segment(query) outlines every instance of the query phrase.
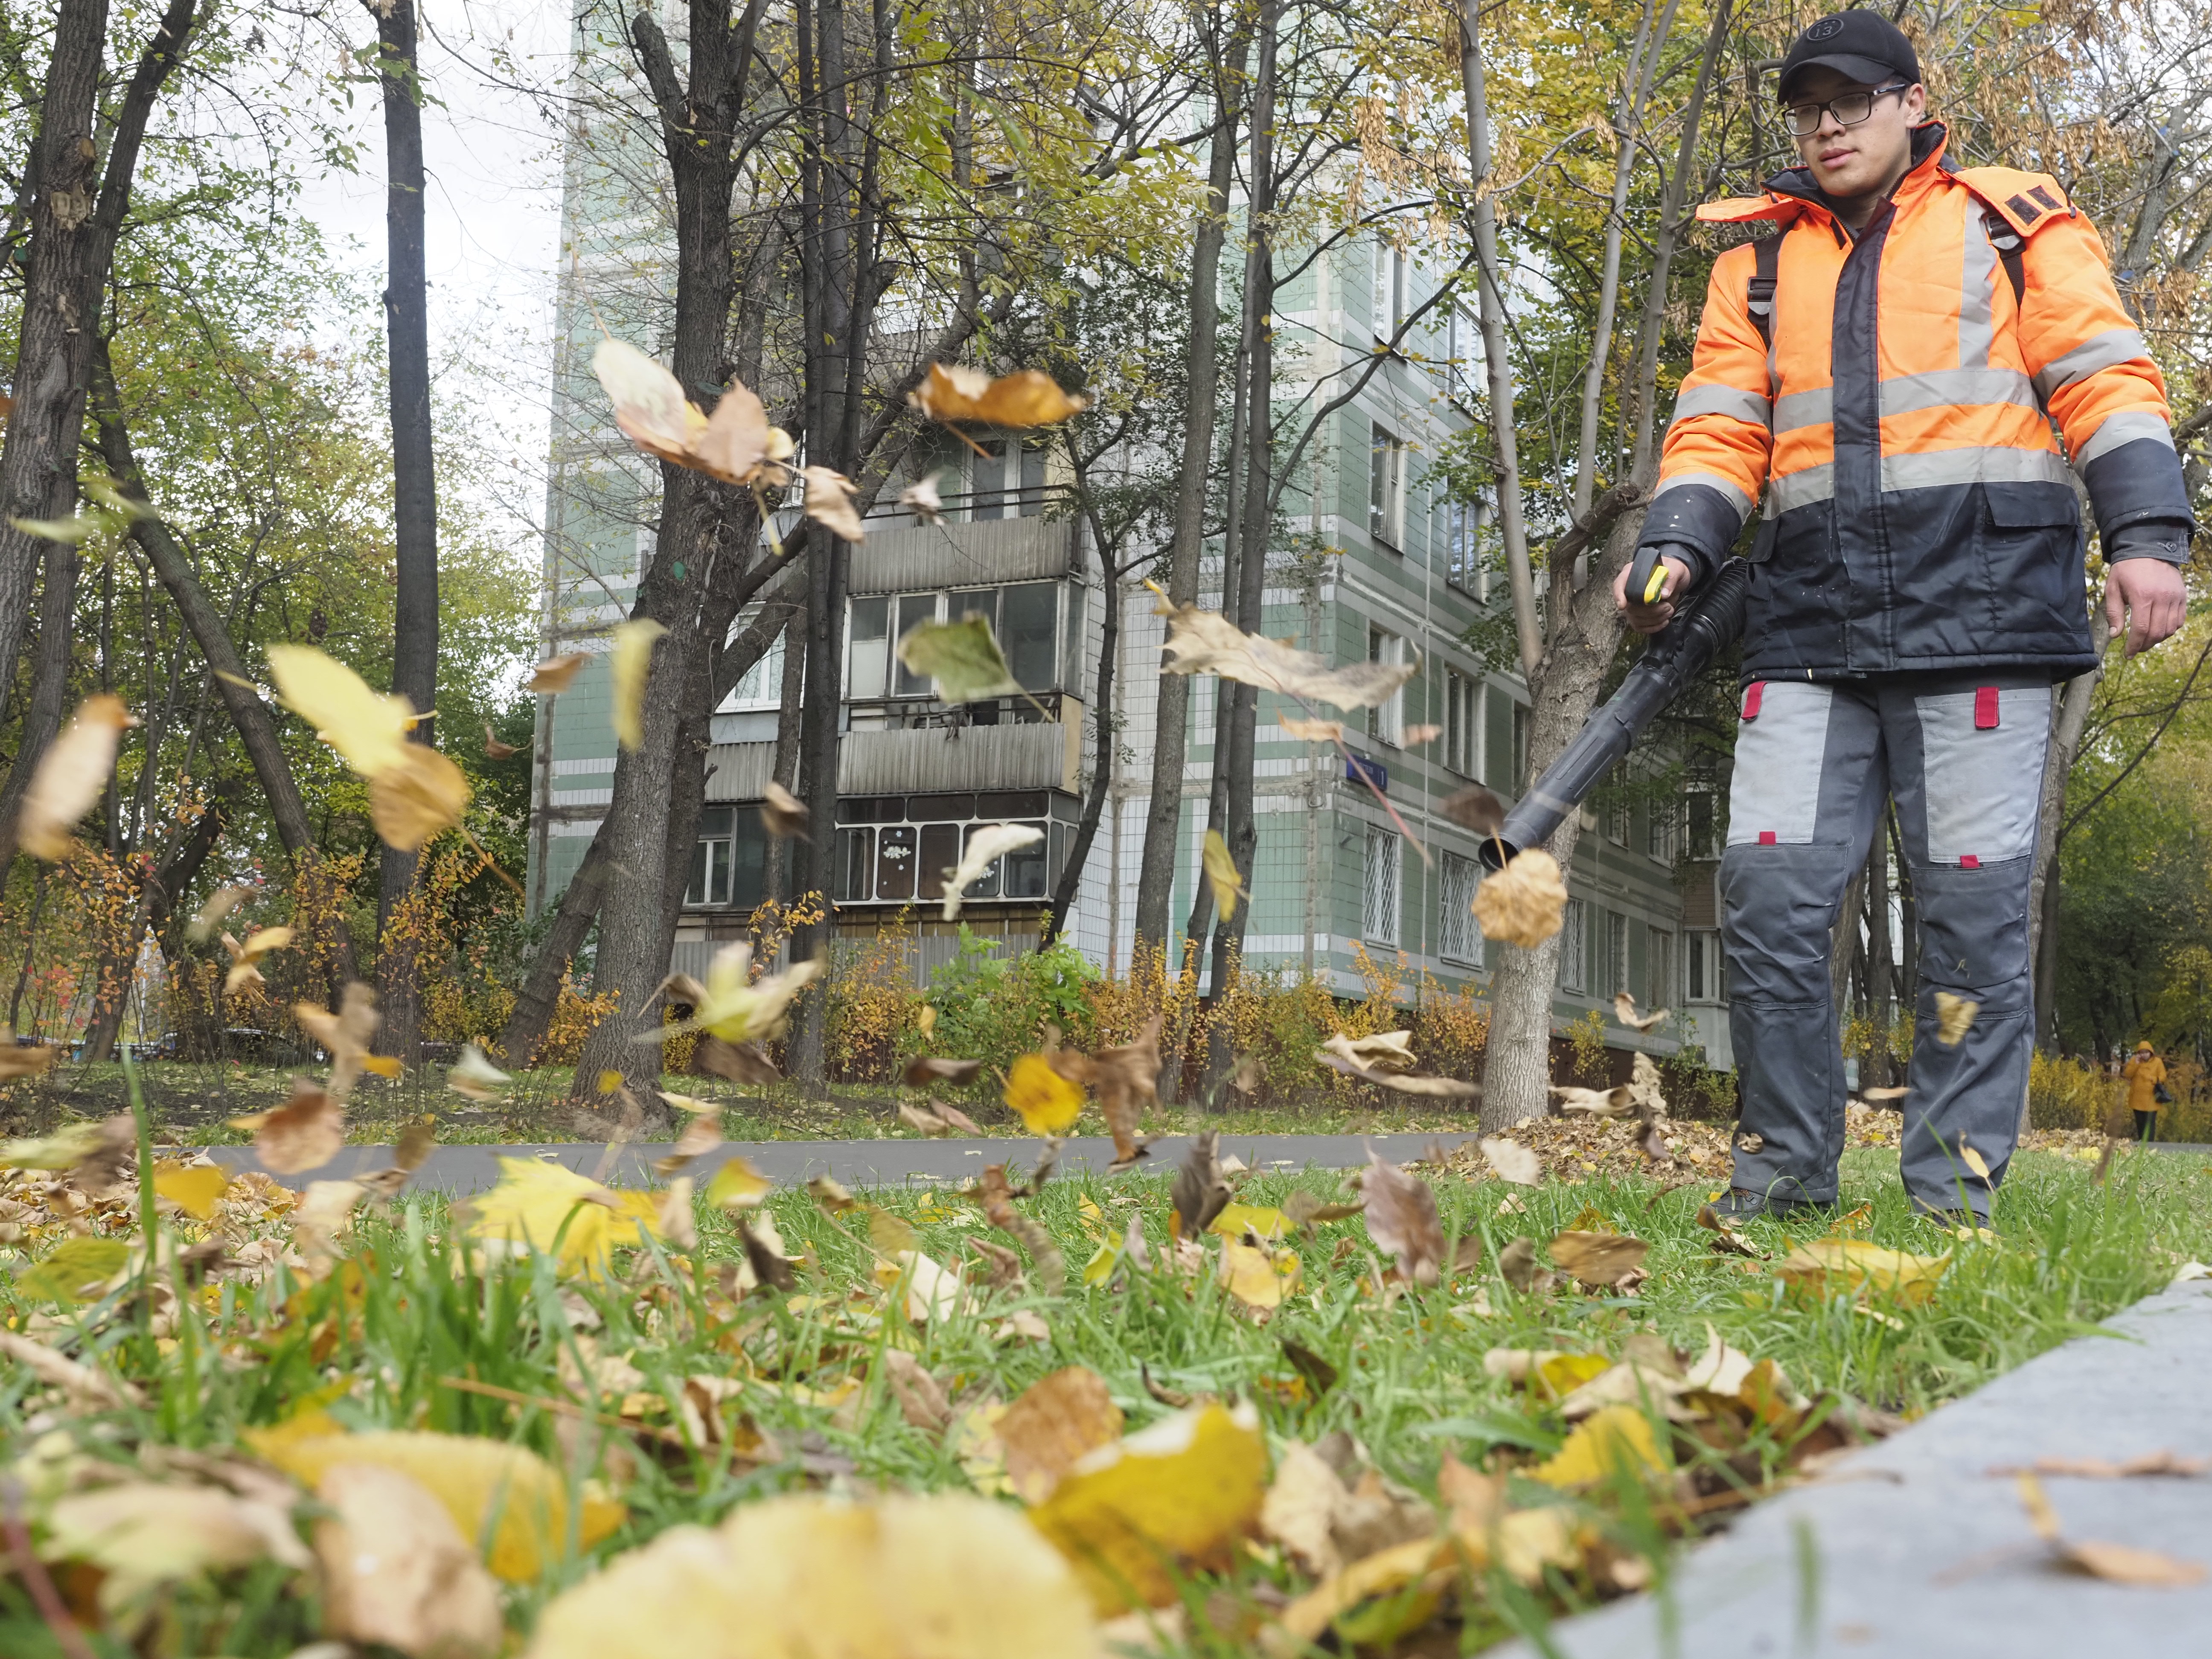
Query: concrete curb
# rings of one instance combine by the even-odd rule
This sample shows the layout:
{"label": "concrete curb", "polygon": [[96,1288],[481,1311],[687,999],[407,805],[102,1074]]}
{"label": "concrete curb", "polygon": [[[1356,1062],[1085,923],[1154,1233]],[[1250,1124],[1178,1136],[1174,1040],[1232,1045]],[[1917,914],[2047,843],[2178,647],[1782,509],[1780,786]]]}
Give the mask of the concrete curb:
{"label": "concrete curb", "polygon": [[[2192,1281],[2150,1297],[1879,1444],[1846,1458],[1822,1479],[1751,1509],[1729,1533],[1692,1551],[1679,1565],[1666,1596],[1645,1595],[1554,1626],[1546,1649],[1522,1643],[1493,1652],[1523,1659],[1545,1652],[1571,1659],[1929,1659],[1933,1656],[2154,1656],[2212,1654],[2212,1578],[2188,1589],[2137,1588],[2071,1575],[2051,1565],[2031,1530],[2013,1480],[1988,1472],[2057,1456],[2121,1460],[2159,1451],[2212,1458],[2212,1282]],[[2045,1487],[2069,1540],[2123,1543],[2212,1565],[2212,1476],[2089,1480],[2045,1476]]]}

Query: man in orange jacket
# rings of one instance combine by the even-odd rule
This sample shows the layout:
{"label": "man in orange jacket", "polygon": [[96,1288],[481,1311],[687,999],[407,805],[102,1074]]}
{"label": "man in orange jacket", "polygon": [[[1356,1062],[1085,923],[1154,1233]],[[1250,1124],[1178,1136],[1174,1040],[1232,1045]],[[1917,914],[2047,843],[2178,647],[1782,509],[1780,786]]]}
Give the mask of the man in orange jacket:
{"label": "man in orange jacket", "polygon": [[[1954,166],[1927,107],[1914,47],[1878,13],[1856,9],[1816,21],[1796,40],[1782,66],[1778,94],[1803,165],[1775,176],[1759,198],[1707,204],[1699,217],[1756,231],[1715,263],[1691,372],[1680,389],[1641,545],[1660,550],[1666,577],[1655,599],[1615,592],[1632,626],[1649,634],[1728,555],[1763,495],[1744,645],[1744,694],[1721,884],[1742,1130],[1724,1212],[1741,1217],[1834,1200],[1846,1096],[1828,963],[1832,924],[1893,797],[1923,929],[1915,1048],[1901,1150],[1903,1181],[1917,1207],[1958,1219],[1982,1219],[2014,1146],[2033,1036],[2027,914],[2053,684],[2093,666],[2076,476],[2087,488],[2106,563],[2110,631],[2142,650],[2180,625],[2192,518],[2160,375],[2115,289],[2097,234],[2049,175]],[[1970,1146],[1990,1173],[1984,1184],[1962,1158]]]}

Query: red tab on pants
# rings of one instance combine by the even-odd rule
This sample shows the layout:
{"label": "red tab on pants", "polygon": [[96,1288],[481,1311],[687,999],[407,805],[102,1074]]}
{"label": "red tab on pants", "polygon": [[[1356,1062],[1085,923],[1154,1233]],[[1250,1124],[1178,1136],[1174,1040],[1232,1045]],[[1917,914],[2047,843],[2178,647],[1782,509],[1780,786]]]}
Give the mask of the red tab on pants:
{"label": "red tab on pants", "polygon": [[1755,720],[1759,716],[1764,688],[1764,682],[1753,682],[1746,688],[1742,706],[1741,719],[1745,721]]}
{"label": "red tab on pants", "polygon": [[1977,687],[1975,696],[1975,726],[1978,730],[1990,730],[1999,726],[1999,690],[1993,686]]}

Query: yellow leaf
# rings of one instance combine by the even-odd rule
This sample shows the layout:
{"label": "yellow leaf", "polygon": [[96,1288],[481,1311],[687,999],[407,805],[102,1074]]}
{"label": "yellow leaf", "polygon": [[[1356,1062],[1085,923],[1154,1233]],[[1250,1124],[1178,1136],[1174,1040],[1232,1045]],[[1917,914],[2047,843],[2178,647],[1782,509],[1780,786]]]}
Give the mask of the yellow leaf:
{"label": "yellow leaf", "polygon": [[650,618],[641,618],[617,624],[611,631],[613,644],[609,660],[612,688],[611,723],[614,734],[623,747],[634,750],[642,744],[642,705],[653,645],[667,630],[663,624]]}
{"label": "yellow leaf", "polygon": [[742,1157],[732,1156],[719,1168],[708,1184],[706,1195],[710,1205],[725,1209],[745,1207],[760,1203],[774,1188],[774,1182]]}
{"label": "yellow leaf", "polygon": [[1842,1279],[1854,1293],[1863,1297],[1871,1291],[1890,1294],[1905,1305],[1919,1305],[1929,1300],[1951,1259],[1948,1254],[1930,1258],[1893,1250],[1861,1240],[1826,1237],[1797,1247],[1774,1269],[1778,1275],[1790,1283],[1821,1290],[1832,1274]]}
{"label": "yellow leaf", "polygon": [[228,1121],[230,1127],[255,1131],[255,1152],[266,1170],[277,1174],[295,1174],[321,1167],[336,1157],[343,1146],[344,1113],[340,1103],[304,1079],[295,1079],[293,1094],[283,1106]]}
{"label": "yellow leaf", "polygon": [[1233,918],[1239,898],[1246,893],[1243,881],[1224,838],[1216,830],[1207,830],[1203,844],[1203,868],[1215,902],[1224,921]]}
{"label": "yellow leaf", "polygon": [[1088,406],[1087,397],[1066,393],[1049,375],[1037,369],[1022,369],[994,379],[984,371],[963,366],[931,363],[926,382],[908,394],[912,407],[939,422],[973,422],[1001,428],[1024,428],[1058,423]]}
{"label": "yellow leaf", "polygon": [[559,1239],[559,1264],[563,1273],[581,1270],[595,1279],[603,1277],[613,1247],[641,1243],[658,1229],[658,1205],[652,1193],[615,1191],[562,1166],[532,1159],[502,1158],[501,1180],[494,1188],[471,1201],[471,1237],[542,1250],[552,1249]]}
{"label": "yellow leaf", "polygon": [[1070,1366],[1046,1376],[1000,1411],[993,1424],[1001,1450],[1001,1470],[1014,1491],[1030,1504],[1042,1502],[1070,1469],[1085,1456],[1117,1441],[1122,1432],[1123,1417],[1100,1376],[1081,1366]]}
{"label": "yellow leaf", "polygon": [[1556,1455],[1531,1471],[1534,1478],[1562,1490],[1588,1485],[1620,1471],[1639,1473],[1661,1470],[1665,1467],[1650,1423],[1641,1411],[1623,1404],[1601,1408],[1579,1425],[1568,1437]]}
{"label": "yellow leaf", "polygon": [[1285,1249],[1273,1255],[1257,1247],[1231,1242],[1224,1243],[1220,1272],[1221,1282],[1233,1297],[1249,1306],[1264,1309],[1278,1307],[1297,1287],[1300,1266],[1297,1254]]}
{"label": "yellow leaf", "polygon": [[600,1095],[611,1094],[622,1086],[623,1082],[623,1073],[617,1070],[608,1068],[600,1070],[596,1078],[596,1091]]}
{"label": "yellow leaf", "polygon": [[1030,1516],[1037,1528],[1072,1563],[1103,1615],[1135,1605],[1164,1606],[1176,1597],[1171,1566],[1224,1568],[1256,1522],[1264,1498],[1267,1461],[1265,1443],[1255,1425],[1217,1404],[1169,1417],[1080,1461]]}
{"label": "yellow leaf", "polygon": [[750,943],[741,940],[720,949],[709,963],[706,985],[695,987],[697,997],[690,1019],[666,1024],[640,1037],[641,1042],[657,1042],[676,1036],[702,1030],[730,1045],[773,1039],[784,1031],[790,1002],[823,971],[820,961],[795,963],[775,973],[752,976]]}
{"label": "yellow leaf", "polygon": [[362,1057],[361,1063],[364,1069],[388,1079],[399,1079],[404,1074],[404,1063],[396,1056],[366,1054]]}
{"label": "yellow leaf", "polygon": [[[558,1470],[526,1448],[480,1437],[427,1431],[386,1431],[256,1444],[257,1452],[305,1485],[318,1487],[331,1469],[355,1464],[396,1470],[419,1483],[441,1504],[465,1536],[483,1550],[491,1571],[511,1583],[532,1583],[566,1550],[568,1525],[568,1481]],[[580,1510],[578,1547],[586,1550],[620,1527],[627,1513],[623,1504],[597,1495],[586,1482]]]}
{"label": "yellow leaf", "polygon": [[1014,1060],[1003,1091],[1004,1103],[1018,1113],[1030,1132],[1044,1136],[1061,1135],[1079,1116],[1084,1103],[1083,1089],[1058,1073],[1042,1054],[1030,1054]]}
{"label": "yellow leaf", "polygon": [[408,734],[417,716],[406,696],[376,693],[354,671],[313,647],[273,644],[266,654],[282,702],[315,726],[319,735],[361,776],[372,780],[407,762]]}
{"label": "yellow leaf", "polygon": [[1980,1003],[1939,989],[1936,994],[1938,1024],[1937,1041],[1945,1047],[1956,1047],[1964,1038],[1978,1012]]}
{"label": "yellow leaf", "polygon": [[458,765],[445,755],[422,744],[405,744],[402,760],[368,781],[372,822],[380,839],[399,851],[414,851],[441,830],[458,825],[472,796],[472,787]]}
{"label": "yellow leaf", "polygon": [[1208,1227],[1208,1231],[1237,1240],[1249,1231],[1263,1239],[1281,1238],[1291,1223],[1284,1210],[1273,1206],[1252,1206],[1232,1202],[1225,1206]]}
{"label": "yellow leaf", "polygon": [[1121,1259],[1121,1252],[1115,1243],[1109,1242],[1100,1244],[1082,1271],[1081,1281],[1087,1287],[1093,1287],[1104,1283],[1111,1278]]}
{"label": "yellow leaf", "polygon": [[1486,877],[1477,888],[1471,908],[1486,936],[1526,948],[1534,948],[1559,932],[1568,895],[1556,860],[1545,850],[1532,848],[1516,854],[1503,869]]}
{"label": "yellow leaf", "polygon": [[157,1196],[174,1203],[196,1218],[204,1220],[210,1217],[229,1180],[227,1171],[213,1164],[187,1165],[179,1161],[163,1160],[155,1165],[153,1185]]}
{"label": "yellow leaf", "polygon": [[288,1510],[264,1498],[245,1498],[214,1486],[129,1481],[58,1498],[46,1516],[48,1534],[43,1553],[52,1559],[76,1559],[101,1570],[100,1606],[115,1613],[139,1602],[155,1585],[216,1570],[244,1566],[270,1556],[296,1570],[309,1565],[309,1558],[293,1531]]}
{"label": "yellow leaf", "polygon": [[362,1464],[340,1464],[330,1469],[318,1485],[317,1498],[329,1512],[315,1524],[314,1547],[322,1571],[323,1634],[443,1659],[465,1659],[497,1653],[504,1632],[497,1586],[445,1507],[421,1484],[398,1470]]}
{"label": "yellow leaf", "polygon": [[68,725],[40,759],[19,811],[17,827],[20,847],[33,856],[52,863],[64,858],[74,843],[72,829],[98,800],[114,767],[122,730],[139,723],[118,697],[103,692],[84,700]]}
{"label": "yellow leaf", "polygon": [[1082,1588],[1066,1565],[1012,1507],[965,1492],[890,1495],[863,1502],[799,1493],[738,1505],[717,1529],[677,1526],[552,1601],[539,1618],[524,1659],[675,1659],[675,1656],[743,1656],[749,1659],[1090,1659],[1100,1651]]}

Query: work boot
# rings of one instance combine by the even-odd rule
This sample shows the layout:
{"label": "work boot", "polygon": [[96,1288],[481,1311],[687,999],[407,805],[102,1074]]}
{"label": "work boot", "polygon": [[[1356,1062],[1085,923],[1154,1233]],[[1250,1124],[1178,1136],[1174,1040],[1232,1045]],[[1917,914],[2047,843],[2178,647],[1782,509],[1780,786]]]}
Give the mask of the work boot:
{"label": "work boot", "polygon": [[1761,1218],[1783,1218],[1823,1206],[1804,1200],[1786,1199],[1741,1188],[1733,1188],[1723,1196],[1709,1206],[1717,1218],[1724,1222],[1735,1223]]}

